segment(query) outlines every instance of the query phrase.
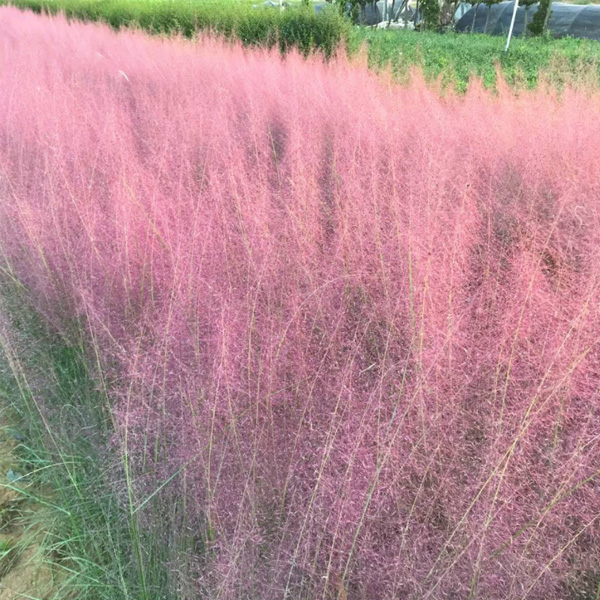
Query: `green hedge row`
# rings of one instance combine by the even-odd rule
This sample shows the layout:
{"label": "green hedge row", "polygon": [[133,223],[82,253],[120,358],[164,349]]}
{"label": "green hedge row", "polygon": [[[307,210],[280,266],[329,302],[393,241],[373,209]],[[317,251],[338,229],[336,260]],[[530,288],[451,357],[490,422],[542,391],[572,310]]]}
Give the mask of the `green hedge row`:
{"label": "green hedge row", "polygon": [[232,39],[239,39],[245,44],[272,48],[278,45],[282,52],[295,47],[305,54],[315,50],[321,51],[327,56],[331,56],[342,41],[347,38],[350,28],[349,22],[334,9],[317,13],[310,7],[298,6],[281,11],[272,8],[254,7],[250,3],[239,0],[0,0],[0,4],[8,4],[38,12],[54,14],[61,12],[70,18],[106,22],[115,28],[137,26],[152,33],[166,34],[177,33],[190,37],[199,31],[208,30]]}

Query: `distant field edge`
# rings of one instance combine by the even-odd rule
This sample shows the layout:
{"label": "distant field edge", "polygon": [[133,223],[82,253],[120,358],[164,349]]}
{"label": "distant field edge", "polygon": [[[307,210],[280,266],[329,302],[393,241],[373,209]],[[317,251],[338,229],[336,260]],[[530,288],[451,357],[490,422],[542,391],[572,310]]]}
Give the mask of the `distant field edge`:
{"label": "distant field edge", "polygon": [[0,0],[0,4],[8,5],[42,14],[63,14],[69,19],[104,23],[116,29],[135,27],[152,34],[191,37],[201,32],[211,32],[250,47],[277,49],[283,53],[295,48],[305,55],[317,52],[329,58],[341,52],[353,56],[362,53],[368,57],[368,66],[378,71],[390,71],[398,81],[408,81],[416,70],[421,70],[427,81],[435,83],[442,89],[451,89],[463,94],[474,77],[480,79],[486,88],[497,89],[499,75],[513,89],[532,89],[542,83],[559,90],[569,85],[584,86],[597,90],[600,79],[600,43],[585,39],[518,38],[513,40],[510,51],[505,53],[503,37],[477,34],[421,32],[354,27],[334,9],[316,13],[310,9],[296,8],[280,12],[272,9],[257,9],[247,2],[171,2],[167,0],[152,0],[148,2],[129,2],[122,0]]}

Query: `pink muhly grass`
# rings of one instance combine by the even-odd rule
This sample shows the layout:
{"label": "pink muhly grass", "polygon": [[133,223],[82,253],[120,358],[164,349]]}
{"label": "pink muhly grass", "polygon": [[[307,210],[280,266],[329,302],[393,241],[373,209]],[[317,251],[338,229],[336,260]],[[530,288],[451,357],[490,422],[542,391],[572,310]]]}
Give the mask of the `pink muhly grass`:
{"label": "pink muhly grass", "polygon": [[4,268],[28,287],[38,309],[64,334],[82,325],[104,368],[115,376],[113,414],[134,479],[132,509],[177,472],[161,492],[165,509],[184,495],[187,525],[207,548],[188,575],[209,598],[485,598],[490,599],[595,597],[599,570],[600,358],[600,125],[599,96],[574,90],[487,94],[476,82],[464,97],[441,97],[416,76],[408,87],[399,87],[342,58],[331,62],[245,50],[209,38],[183,43],[0,9],[0,244]]}

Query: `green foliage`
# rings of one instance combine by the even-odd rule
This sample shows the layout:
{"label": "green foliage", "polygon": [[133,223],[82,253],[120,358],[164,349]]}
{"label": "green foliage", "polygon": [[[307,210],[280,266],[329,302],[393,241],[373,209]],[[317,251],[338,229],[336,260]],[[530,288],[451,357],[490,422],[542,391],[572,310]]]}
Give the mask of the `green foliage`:
{"label": "green foliage", "polygon": [[14,540],[11,537],[6,539],[0,540],[0,578],[5,576],[11,569],[14,563],[17,550]]}
{"label": "green foliage", "polygon": [[[332,5],[336,8],[340,15],[346,15],[347,8],[348,4],[348,0],[330,0]],[[354,1],[351,5],[353,7],[358,5],[358,2]]]}
{"label": "green foliage", "polygon": [[341,5],[343,6],[343,10],[346,10],[346,8],[349,4],[349,14],[350,18],[353,23],[359,23],[363,14],[366,4],[366,0],[349,0],[345,5],[342,0]]}
{"label": "green foliage", "polygon": [[70,18],[81,20],[104,21],[116,29],[129,26],[138,26],[152,33],[165,34],[178,33],[191,38],[197,31],[210,31],[232,39],[240,39],[245,45],[271,48],[278,45],[282,51],[297,48],[305,54],[316,49],[330,56],[349,34],[350,25],[346,18],[334,8],[317,13],[303,2],[282,11],[270,8],[254,8],[251,3],[243,0],[178,0],[46,0],[0,0],[0,4],[10,4],[35,11],[53,14],[63,12]]}
{"label": "green foliage", "polygon": [[505,40],[501,37],[475,34],[471,35],[448,33],[442,35],[432,32],[422,32],[361,29],[356,28],[352,33],[349,42],[350,52],[355,52],[365,43],[368,48],[369,65],[376,69],[390,69],[398,79],[406,81],[415,67],[421,68],[428,80],[440,80],[443,87],[451,87],[464,93],[472,76],[480,77],[487,88],[495,88],[499,71],[510,85],[535,87],[542,78],[559,87],[575,77],[585,80],[596,79],[600,76],[600,44],[590,40],[574,39],[518,38],[513,40],[510,53],[503,52]]}
{"label": "green foliage", "polygon": [[439,26],[440,18],[440,5],[438,0],[421,0],[420,5],[423,17],[423,29],[434,29]]}
{"label": "green foliage", "polygon": [[317,14],[310,8],[295,11],[287,10],[280,13],[278,28],[278,42],[282,52],[294,47],[306,54],[315,49],[322,51],[328,57],[333,55],[339,45],[348,35],[346,21],[341,19],[335,11],[327,11]]}
{"label": "green foliage", "polygon": [[532,21],[528,26],[528,31],[535,36],[541,36],[545,32],[547,24],[551,14],[551,0],[540,0],[537,10],[533,17]]}

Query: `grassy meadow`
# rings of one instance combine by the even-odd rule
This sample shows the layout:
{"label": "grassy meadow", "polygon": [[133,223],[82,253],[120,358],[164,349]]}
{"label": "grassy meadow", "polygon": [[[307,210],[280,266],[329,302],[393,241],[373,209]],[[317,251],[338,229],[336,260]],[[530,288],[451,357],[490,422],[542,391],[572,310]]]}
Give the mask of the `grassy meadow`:
{"label": "grassy meadow", "polygon": [[[288,28],[318,17],[275,12],[273,30],[248,45],[236,24],[228,37],[169,35],[170,27],[106,17],[116,2],[97,4],[98,14],[42,15],[4,5],[0,11],[0,403],[16,462],[0,481],[12,496],[0,506],[0,586],[26,565],[27,546],[15,553],[16,528],[35,532],[36,554],[55,580],[44,600],[446,600],[597,600],[600,588],[600,95],[593,43],[520,39],[496,68],[498,39],[352,30],[335,15],[322,18],[351,49],[349,55]],[[465,65],[459,58],[470,48],[497,48]],[[366,38],[369,56],[352,58]],[[378,72],[390,60],[398,77]],[[135,22],[159,35],[119,25]]]}

